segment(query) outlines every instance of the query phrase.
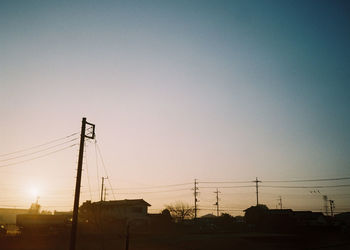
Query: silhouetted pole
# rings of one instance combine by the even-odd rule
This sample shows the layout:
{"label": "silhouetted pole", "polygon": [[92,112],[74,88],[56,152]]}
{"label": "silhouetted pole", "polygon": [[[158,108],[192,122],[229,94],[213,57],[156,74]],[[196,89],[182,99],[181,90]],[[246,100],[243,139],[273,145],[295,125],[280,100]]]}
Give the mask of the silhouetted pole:
{"label": "silhouetted pole", "polygon": [[327,195],[323,195],[324,205],[324,209],[327,216],[328,216],[328,199]]}
{"label": "silhouetted pole", "polygon": [[221,193],[217,190],[219,189],[217,187],[216,192],[213,193],[216,193],[216,203],[215,204],[217,208],[217,216],[219,216],[219,198],[218,194]]}
{"label": "silhouetted pole", "polygon": [[282,210],[282,198],[283,197],[279,196],[279,202],[280,210]]}
{"label": "silhouetted pole", "polygon": [[255,182],[256,184],[256,206],[260,205],[259,204],[258,193],[258,183],[262,181],[259,181],[257,177],[256,176],[256,180],[252,182]]}
{"label": "silhouetted pole", "polygon": [[104,189],[104,201],[106,201],[106,186]]}
{"label": "silhouetted pole", "polygon": [[331,213],[332,218],[334,215],[334,206],[335,208],[334,204],[334,200],[329,200]]}
{"label": "silhouetted pole", "polygon": [[103,197],[104,187],[104,179],[106,178],[102,177],[102,183],[101,192],[101,196],[100,200],[103,201]]}
{"label": "silhouetted pole", "polygon": [[[94,138],[95,134],[95,125],[87,122],[85,116],[82,120],[81,135],[80,140],[80,144],[78,161],[78,165],[76,181],[75,194],[73,211],[72,226],[71,231],[70,246],[70,250],[75,250],[76,244],[76,239],[78,220],[78,215],[79,203],[80,193],[81,177],[82,171],[83,157],[84,147],[85,137],[92,139]],[[91,125],[93,129],[92,136],[89,136],[85,135],[86,125],[87,124]]]}
{"label": "silhouetted pole", "polygon": [[195,220],[197,217],[197,203],[198,201],[197,197],[198,193],[197,191],[198,189],[197,185],[197,181],[195,178],[194,183],[194,205],[195,205],[194,209],[195,215]]}

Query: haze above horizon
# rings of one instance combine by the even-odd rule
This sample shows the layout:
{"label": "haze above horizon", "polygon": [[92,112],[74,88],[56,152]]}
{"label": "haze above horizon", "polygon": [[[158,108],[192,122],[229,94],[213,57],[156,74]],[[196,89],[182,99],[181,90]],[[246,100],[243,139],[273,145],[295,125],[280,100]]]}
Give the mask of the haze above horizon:
{"label": "haze above horizon", "polygon": [[[44,209],[70,209],[73,199],[78,145],[78,140],[82,116],[96,125],[97,143],[87,139],[84,166],[81,202],[88,199],[98,200],[102,176],[108,176],[115,196],[109,186],[108,199],[143,198],[157,210],[178,199],[193,204],[193,180],[198,179],[202,184],[199,207],[214,209],[216,187],[220,188],[222,205],[228,210],[242,209],[255,204],[255,187],[225,188],[225,181],[281,180],[316,179],[350,177],[350,113],[349,69],[350,65],[350,4],[344,1],[100,1],[0,1],[0,100],[1,128],[0,157],[0,207],[7,206],[28,207],[39,196]],[[350,195],[347,187],[321,188],[275,188],[261,187],[261,202],[274,208],[279,196],[285,197],[285,207],[316,210],[322,207],[321,195],[333,196],[337,207],[349,210]],[[307,186],[348,185],[349,179],[329,182],[293,184]],[[58,139],[31,151],[6,154]],[[58,152],[30,161],[26,159],[54,151]],[[35,154],[22,156],[36,150],[44,150]],[[22,163],[7,165],[23,159]],[[203,182],[217,182],[209,186]]]}

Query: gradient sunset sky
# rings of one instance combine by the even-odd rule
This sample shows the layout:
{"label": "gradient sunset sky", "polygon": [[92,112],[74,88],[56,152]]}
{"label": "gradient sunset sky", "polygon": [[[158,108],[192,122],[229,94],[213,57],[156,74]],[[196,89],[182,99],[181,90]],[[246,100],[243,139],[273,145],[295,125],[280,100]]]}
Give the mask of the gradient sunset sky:
{"label": "gradient sunset sky", "polygon": [[[153,213],[178,200],[193,204],[192,183],[196,177],[199,181],[251,181],[257,177],[262,180],[290,180],[346,177],[350,176],[350,5],[347,1],[159,1],[0,1],[0,127],[1,131],[0,155],[24,149],[79,132],[82,116],[96,125],[97,142],[114,192],[107,190],[108,199],[122,199],[143,198],[151,204]],[[8,163],[28,159],[32,156],[8,160],[9,156],[0,157],[0,207],[28,207],[35,199],[32,189],[37,189],[43,209],[68,210],[72,208],[78,145],[45,157],[4,167]],[[312,189],[291,189],[261,188],[260,202],[274,209],[281,194],[285,207],[316,211],[322,208],[322,194],[334,199],[339,210],[350,210],[350,193],[348,188],[321,188],[317,196]],[[219,187],[222,207],[231,213],[255,204],[255,188],[220,188],[231,184],[210,184],[199,185],[201,214],[210,213],[215,201],[215,188]],[[96,147],[93,141],[87,141],[81,200],[99,200],[99,178],[105,175],[101,159],[96,162]],[[350,184],[349,181],[316,183],[321,185]],[[311,186],[315,183],[298,183]],[[173,184],[185,185],[164,187]]]}

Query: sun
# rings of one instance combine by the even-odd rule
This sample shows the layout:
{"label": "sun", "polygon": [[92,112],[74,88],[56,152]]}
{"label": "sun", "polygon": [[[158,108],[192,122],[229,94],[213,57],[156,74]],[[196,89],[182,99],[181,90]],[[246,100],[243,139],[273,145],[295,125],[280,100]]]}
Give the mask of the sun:
{"label": "sun", "polygon": [[32,196],[37,197],[39,195],[39,191],[37,187],[31,187],[29,191]]}

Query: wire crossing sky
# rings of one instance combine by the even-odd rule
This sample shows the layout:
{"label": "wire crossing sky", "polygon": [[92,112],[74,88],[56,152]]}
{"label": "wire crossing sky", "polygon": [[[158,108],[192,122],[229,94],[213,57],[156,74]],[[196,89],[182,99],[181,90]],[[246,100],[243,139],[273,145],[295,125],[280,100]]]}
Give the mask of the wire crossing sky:
{"label": "wire crossing sky", "polygon": [[[349,85],[350,67],[350,5],[348,1],[187,1],[47,1],[34,0],[30,1],[0,1],[0,98],[1,132],[0,155],[28,148],[79,131],[82,116],[96,125],[97,139],[104,160],[96,158],[98,153],[92,142],[87,142],[84,177],[83,190],[89,199],[87,187],[98,191],[103,174],[114,189],[185,183],[196,178],[210,182],[224,182],[232,180],[296,180],[329,179],[350,176],[350,89]],[[8,191],[0,196],[0,206],[10,204],[11,187],[16,187],[16,200],[21,200],[21,206],[29,206],[33,199],[25,192],[31,186],[42,190],[41,202],[49,206],[68,206],[73,199],[70,192],[58,191],[57,197],[53,195],[54,190],[73,189],[77,157],[77,147],[63,148],[75,142],[71,142],[48,150],[59,151],[46,156],[23,162],[0,169],[0,181]],[[152,194],[142,196],[158,209],[171,200],[182,199],[192,203],[192,193],[182,190],[172,196]],[[243,209],[254,203],[254,196],[244,195],[250,189],[243,189],[231,197],[222,190],[222,200],[240,205],[230,209]],[[347,195],[342,191],[322,187],[322,192],[337,195]],[[321,200],[306,199],[309,207],[320,207]],[[301,186],[329,186],[333,183],[306,183]],[[291,190],[287,188],[272,191],[276,197]],[[294,191],[294,195],[311,195],[309,190]],[[29,158],[44,146],[35,150],[21,153]],[[288,204],[302,207],[305,198]],[[114,192],[117,199],[130,197]],[[347,179],[333,185],[348,185]],[[336,202],[345,204],[348,200],[342,198]],[[270,197],[271,205],[278,198]],[[208,188],[208,198],[214,192]],[[0,167],[11,162],[2,161]],[[0,159],[14,158],[15,154]]]}

